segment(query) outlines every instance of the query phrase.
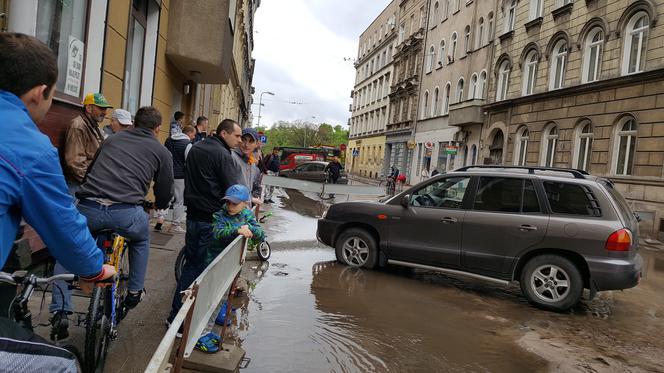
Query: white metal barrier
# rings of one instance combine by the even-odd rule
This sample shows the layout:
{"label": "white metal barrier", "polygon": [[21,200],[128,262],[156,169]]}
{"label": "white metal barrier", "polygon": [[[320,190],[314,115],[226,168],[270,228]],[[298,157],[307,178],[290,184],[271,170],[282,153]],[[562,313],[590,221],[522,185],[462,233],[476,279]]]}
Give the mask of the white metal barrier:
{"label": "white metal barrier", "polygon": [[379,196],[385,195],[385,189],[371,185],[356,185],[336,184],[320,183],[275,176],[265,175],[262,178],[262,184],[271,186],[280,187],[288,189],[296,189],[301,191],[317,193],[325,193],[349,195],[356,195]]}
{"label": "white metal barrier", "polygon": [[[184,293],[186,299],[154,354],[145,372],[152,373],[160,373],[174,371],[179,373],[184,358],[189,357],[195,345],[212,314],[227,292],[232,289],[239,274],[245,257],[247,240],[240,235],[224,249]],[[183,337],[173,366],[169,361],[175,343],[177,331],[183,324]],[[232,307],[228,307],[229,312]],[[222,331],[222,340],[224,336]]]}

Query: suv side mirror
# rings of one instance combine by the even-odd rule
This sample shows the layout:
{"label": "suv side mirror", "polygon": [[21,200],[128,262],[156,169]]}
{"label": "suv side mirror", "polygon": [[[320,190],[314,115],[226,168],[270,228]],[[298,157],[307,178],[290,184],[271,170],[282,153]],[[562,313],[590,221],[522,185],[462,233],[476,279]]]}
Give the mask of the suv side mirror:
{"label": "suv side mirror", "polygon": [[401,205],[405,208],[408,208],[410,205],[411,194],[407,194],[403,196],[402,197],[400,201]]}

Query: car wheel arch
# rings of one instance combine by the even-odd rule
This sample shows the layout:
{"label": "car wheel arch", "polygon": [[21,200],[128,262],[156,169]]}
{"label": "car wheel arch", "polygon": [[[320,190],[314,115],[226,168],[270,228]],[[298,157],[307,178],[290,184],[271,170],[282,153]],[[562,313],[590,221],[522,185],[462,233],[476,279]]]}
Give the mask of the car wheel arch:
{"label": "car wheel arch", "polygon": [[357,222],[352,222],[350,223],[346,223],[338,227],[338,228],[334,235],[332,245],[334,247],[336,247],[337,241],[340,236],[341,236],[343,232],[351,228],[362,229],[366,231],[371,234],[376,241],[378,249],[380,253],[380,243],[381,245],[380,235],[376,229],[372,226],[370,224]]}
{"label": "car wheel arch", "polygon": [[518,281],[525,266],[528,261],[533,258],[542,255],[558,255],[572,261],[579,270],[582,276],[584,284],[584,288],[590,288],[590,271],[587,263],[583,256],[573,251],[562,249],[555,249],[543,248],[530,251],[521,256],[514,267],[511,278],[514,281]]}

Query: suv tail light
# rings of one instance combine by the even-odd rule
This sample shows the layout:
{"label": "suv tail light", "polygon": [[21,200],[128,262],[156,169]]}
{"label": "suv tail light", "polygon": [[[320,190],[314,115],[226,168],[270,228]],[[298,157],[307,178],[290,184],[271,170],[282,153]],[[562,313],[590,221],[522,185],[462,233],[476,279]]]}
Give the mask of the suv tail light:
{"label": "suv tail light", "polygon": [[627,229],[620,229],[609,236],[606,243],[606,249],[610,251],[629,251],[632,245],[632,236],[631,232]]}

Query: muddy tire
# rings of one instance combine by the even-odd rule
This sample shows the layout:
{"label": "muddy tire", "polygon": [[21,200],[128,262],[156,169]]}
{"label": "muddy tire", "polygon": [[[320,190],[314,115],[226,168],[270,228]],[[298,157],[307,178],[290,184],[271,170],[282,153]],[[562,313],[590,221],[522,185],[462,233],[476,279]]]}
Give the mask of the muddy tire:
{"label": "muddy tire", "polygon": [[583,290],[583,279],[581,273],[574,263],[563,257],[556,255],[540,255],[529,260],[524,267],[521,275],[520,282],[521,290],[531,304],[539,308],[559,312],[563,312],[568,310],[579,302],[581,298]]}
{"label": "muddy tire", "polygon": [[335,253],[338,261],[349,266],[358,268],[361,267],[370,269],[375,268],[378,262],[378,247],[375,238],[365,230],[357,228],[352,228],[344,231],[337,240]]}

